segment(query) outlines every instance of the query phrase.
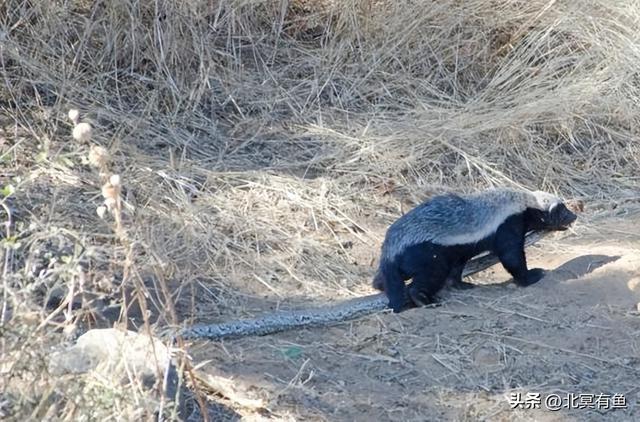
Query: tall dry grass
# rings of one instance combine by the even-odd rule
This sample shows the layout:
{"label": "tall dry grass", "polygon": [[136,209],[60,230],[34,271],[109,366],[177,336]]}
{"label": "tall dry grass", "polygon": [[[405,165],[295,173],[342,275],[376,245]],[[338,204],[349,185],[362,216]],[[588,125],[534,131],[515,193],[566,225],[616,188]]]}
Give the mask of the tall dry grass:
{"label": "tall dry grass", "polygon": [[[15,212],[13,230],[19,242],[4,267],[12,282],[5,286],[13,316],[34,313],[38,324],[51,314],[41,298],[83,274],[86,291],[118,293],[122,284],[150,285],[167,282],[183,316],[226,319],[260,310],[263,295],[271,303],[332,299],[366,292],[384,228],[407,206],[445,187],[468,190],[494,185],[520,185],[594,200],[637,197],[640,156],[638,105],[640,98],[640,4],[634,1],[478,0],[412,1],[132,1],[68,1],[6,0],[0,3],[0,112],[3,183],[17,185],[16,193],[3,201]],[[95,126],[91,143],[108,148],[114,172],[122,176],[127,207],[123,222],[129,242],[125,244],[96,213],[102,180],[85,164],[89,146],[71,140],[67,109],[78,108]],[[13,331],[14,339],[35,338],[26,329]],[[151,299],[162,314],[164,296]],[[35,274],[34,261],[47,272]]]}

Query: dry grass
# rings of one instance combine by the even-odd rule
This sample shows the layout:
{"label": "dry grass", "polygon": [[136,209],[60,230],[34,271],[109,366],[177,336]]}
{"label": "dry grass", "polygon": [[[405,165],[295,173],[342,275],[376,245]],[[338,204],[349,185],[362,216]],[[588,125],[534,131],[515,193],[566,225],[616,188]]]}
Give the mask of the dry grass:
{"label": "dry grass", "polygon": [[[96,295],[123,296],[123,286],[134,286],[138,300],[147,291],[146,304],[164,324],[192,317],[223,320],[257,312],[267,307],[328,300],[366,293],[384,228],[404,209],[434,192],[449,188],[466,191],[491,185],[516,185],[555,191],[570,197],[613,200],[637,197],[639,157],[640,47],[640,7],[636,1],[500,1],[496,0],[396,1],[146,1],[119,0],[107,2],[6,0],[0,4],[0,149],[2,185],[14,185],[16,192],[2,200],[4,222],[11,213],[10,233],[5,237],[2,334],[3,362],[34,362],[46,355],[46,346],[60,341],[51,330],[90,322]],[[95,213],[103,201],[100,191],[109,174],[119,174],[123,183],[122,222]],[[67,111],[74,107],[94,126],[90,142],[74,141]],[[0,412],[11,402],[17,419],[37,410],[37,393],[20,404],[4,383]],[[109,153],[108,174],[89,166],[91,148],[102,145]],[[25,379],[55,385],[35,364],[19,372]],[[74,414],[61,412],[61,420]]]}

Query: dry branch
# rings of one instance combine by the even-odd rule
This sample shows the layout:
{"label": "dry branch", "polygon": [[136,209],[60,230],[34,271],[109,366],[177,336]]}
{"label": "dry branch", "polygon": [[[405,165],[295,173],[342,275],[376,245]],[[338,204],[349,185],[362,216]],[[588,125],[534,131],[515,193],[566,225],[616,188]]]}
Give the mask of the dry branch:
{"label": "dry branch", "polygon": [[[313,326],[324,326],[349,320],[385,310],[387,306],[387,297],[382,293],[340,302],[329,306],[271,313],[256,318],[231,321],[223,323],[198,325],[186,328],[179,334],[185,338],[218,339],[240,337],[254,335],[264,335],[299,328]],[[463,273],[464,277],[483,271],[499,262],[498,258],[494,254],[486,253],[477,256],[467,263]],[[535,231],[527,234],[525,242],[528,247],[549,233]]]}

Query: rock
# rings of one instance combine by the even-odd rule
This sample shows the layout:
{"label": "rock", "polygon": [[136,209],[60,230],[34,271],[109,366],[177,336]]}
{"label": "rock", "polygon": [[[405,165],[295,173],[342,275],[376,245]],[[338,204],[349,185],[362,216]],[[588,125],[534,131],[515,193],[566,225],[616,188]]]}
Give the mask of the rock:
{"label": "rock", "polygon": [[[49,362],[49,370],[54,375],[95,373],[101,377],[110,381],[113,385],[142,387],[149,390],[162,391],[167,398],[174,400],[178,399],[178,373],[171,359],[171,352],[161,341],[144,334],[111,328],[113,329],[94,329],[87,332],[77,339],[76,344],[66,349],[53,353]],[[161,390],[156,388],[162,386]]]}
{"label": "rock", "polygon": [[473,360],[475,365],[479,367],[496,367],[501,365],[501,358],[499,353],[496,349],[492,348],[485,347],[481,347],[473,353]]}

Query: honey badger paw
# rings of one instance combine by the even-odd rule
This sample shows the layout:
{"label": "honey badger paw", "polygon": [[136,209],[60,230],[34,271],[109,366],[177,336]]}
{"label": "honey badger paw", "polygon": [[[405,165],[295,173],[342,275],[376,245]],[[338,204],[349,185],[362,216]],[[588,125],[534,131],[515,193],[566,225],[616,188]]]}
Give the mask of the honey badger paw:
{"label": "honey badger paw", "polygon": [[520,280],[519,285],[522,286],[529,286],[536,283],[542,279],[543,279],[546,274],[546,270],[539,268],[530,269],[527,273],[526,280]]}
{"label": "honey badger paw", "polygon": [[403,311],[411,308],[416,306],[407,298],[402,299],[404,300],[390,300],[388,304],[388,307],[392,309],[394,313],[399,313]]}
{"label": "honey badger paw", "polygon": [[409,286],[408,290],[411,300],[415,306],[423,306],[435,303],[436,302],[435,297],[431,295],[417,289],[413,286]]}

